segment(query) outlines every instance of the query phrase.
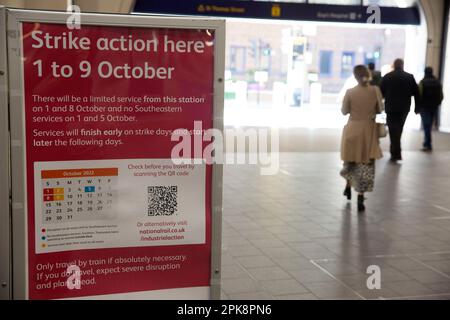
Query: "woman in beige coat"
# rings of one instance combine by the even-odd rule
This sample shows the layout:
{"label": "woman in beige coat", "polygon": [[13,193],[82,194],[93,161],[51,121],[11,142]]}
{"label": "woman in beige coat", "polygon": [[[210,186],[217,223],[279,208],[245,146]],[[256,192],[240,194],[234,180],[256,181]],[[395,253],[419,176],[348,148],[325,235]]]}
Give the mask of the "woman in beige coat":
{"label": "woman in beige coat", "polygon": [[344,194],[350,200],[352,186],[358,193],[358,211],[364,211],[364,193],[369,192],[373,190],[375,174],[375,160],[382,157],[382,152],[379,145],[378,129],[375,120],[377,114],[384,110],[381,93],[378,87],[369,85],[370,78],[368,69],[362,65],[354,67],[354,75],[358,83],[357,86],[347,91],[343,100],[342,111],[344,115],[350,114],[349,120],[343,131],[341,147],[341,158],[344,162],[344,167],[340,173],[345,178],[347,183]]}

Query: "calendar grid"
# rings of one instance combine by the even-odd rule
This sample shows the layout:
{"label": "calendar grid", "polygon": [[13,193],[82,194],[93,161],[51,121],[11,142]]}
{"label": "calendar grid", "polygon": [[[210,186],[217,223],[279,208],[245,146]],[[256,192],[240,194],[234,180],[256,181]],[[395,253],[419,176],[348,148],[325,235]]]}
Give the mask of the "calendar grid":
{"label": "calendar grid", "polygon": [[118,173],[118,168],[88,168],[81,169],[45,170],[41,171],[41,183],[43,199],[42,218],[42,224],[51,224],[76,221],[101,220],[111,216],[111,211],[115,198]]}

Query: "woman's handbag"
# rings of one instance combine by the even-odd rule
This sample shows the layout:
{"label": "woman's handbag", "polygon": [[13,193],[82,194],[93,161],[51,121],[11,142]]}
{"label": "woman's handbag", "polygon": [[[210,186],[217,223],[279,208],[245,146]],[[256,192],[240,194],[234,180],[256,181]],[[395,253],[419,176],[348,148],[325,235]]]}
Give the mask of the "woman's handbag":
{"label": "woman's handbag", "polygon": [[383,138],[387,137],[388,133],[387,126],[383,123],[376,123],[377,127],[378,136],[379,138]]}
{"label": "woman's handbag", "polygon": [[382,118],[381,122],[376,122],[378,136],[379,138],[383,138],[387,137],[388,133],[387,127],[385,123],[385,114],[383,114],[384,110],[384,106],[381,93],[378,88],[376,88],[377,102],[377,112],[379,116],[379,117],[376,118]]}

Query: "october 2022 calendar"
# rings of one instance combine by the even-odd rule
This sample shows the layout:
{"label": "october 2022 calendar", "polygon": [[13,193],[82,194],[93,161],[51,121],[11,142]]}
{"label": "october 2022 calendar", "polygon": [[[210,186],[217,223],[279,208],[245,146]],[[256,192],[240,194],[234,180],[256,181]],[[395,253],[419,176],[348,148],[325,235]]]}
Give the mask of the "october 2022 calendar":
{"label": "october 2022 calendar", "polygon": [[118,168],[92,168],[76,169],[56,170],[41,170],[41,187],[44,205],[42,208],[42,223],[45,225],[73,221],[100,220],[114,217],[112,207],[117,193],[116,189],[118,174]]}

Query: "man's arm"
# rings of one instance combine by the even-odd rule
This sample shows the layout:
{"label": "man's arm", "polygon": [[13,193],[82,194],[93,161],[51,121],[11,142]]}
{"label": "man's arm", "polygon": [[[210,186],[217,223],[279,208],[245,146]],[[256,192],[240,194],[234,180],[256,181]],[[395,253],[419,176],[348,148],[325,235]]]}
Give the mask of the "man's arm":
{"label": "man's arm", "polygon": [[380,89],[383,96],[384,97],[386,97],[386,85],[387,81],[386,77],[382,77],[380,81]]}
{"label": "man's arm", "polygon": [[420,95],[419,88],[417,84],[413,75],[411,75],[411,81],[412,95],[414,96],[415,106],[415,112],[417,115],[420,111],[420,102],[421,100]]}

